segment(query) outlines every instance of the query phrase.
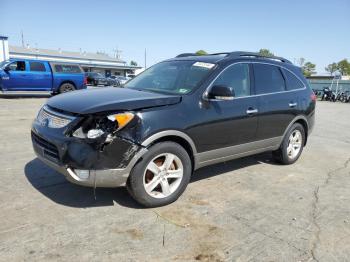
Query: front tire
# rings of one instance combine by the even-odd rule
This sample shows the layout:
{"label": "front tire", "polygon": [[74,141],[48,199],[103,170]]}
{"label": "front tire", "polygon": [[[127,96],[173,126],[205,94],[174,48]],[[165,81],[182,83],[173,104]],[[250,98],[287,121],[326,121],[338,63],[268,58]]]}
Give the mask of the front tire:
{"label": "front tire", "polygon": [[287,165],[292,164],[297,161],[301,154],[302,153],[305,142],[305,132],[304,127],[300,124],[295,122],[289,130],[285,136],[279,149],[275,151],[273,151],[273,156],[276,161],[282,164]]}
{"label": "front tire", "polygon": [[190,158],[185,149],[178,144],[173,142],[161,142],[150,147],[148,152],[143,157],[133,168],[129,176],[127,183],[127,188],[131,196],[140,204],[147,207],[156,207],[166,205],[176,201],[186,188],[190,180],[192,172],[192,166]]}

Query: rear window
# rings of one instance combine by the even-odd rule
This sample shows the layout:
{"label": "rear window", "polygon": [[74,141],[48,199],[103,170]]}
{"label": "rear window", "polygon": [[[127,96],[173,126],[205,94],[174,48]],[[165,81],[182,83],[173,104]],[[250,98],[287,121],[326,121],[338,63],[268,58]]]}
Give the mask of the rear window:
{"label": "rear window", "polygon": [[79,66],[73,65],[55,65],[54,68],[56,72],[61,73],[80,73],[82,72]]}
{"label": "rear window", "polygon": [[287,70],[283,69],[284,75],[286,76],[287,86],[287,90],[293,90],[300,89],[304,88],[304,85],[294,74]]}
{"label": "rear window", "polygon": [[254,71],[255,81],[256,93],[259,94],[264,94],[277,92],[284,91],[286,90],[284,77],[283,76],[281,70],[276,66],[264,64],[254,64]]}
{"label": "rear window", "polygon": [[30,71],[41,72],[45,72],[46,70],[45,65],[43,63],[39,62],[30,62]]}

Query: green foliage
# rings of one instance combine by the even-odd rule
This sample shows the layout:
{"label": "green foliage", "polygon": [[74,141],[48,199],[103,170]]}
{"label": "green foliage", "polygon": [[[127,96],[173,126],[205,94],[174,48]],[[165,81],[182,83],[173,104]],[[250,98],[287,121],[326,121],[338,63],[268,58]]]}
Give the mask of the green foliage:
{"label": "green foliage", "polygon": [[307,61],[303,58],[299,58],[298,61],[299,66],[300,66],[305,77],[308,77],[316,73],[316,65],[310,62],[304,62]]}
{"label": "green foliage", "polygon": [[205,51],[203,50],[199,50],[194,54],[199,55],[206,55],[209,54]]}
{"label": "green foliage", "polygon": [[328,65],[325,69],[328,72],[332,75],[337,71],[339,71],[341,75],[350,75],[350,64],[347,59],[343,59],[337,63],[334,62]]}
{"label": "green foliage", "polygon": [[138,65],[137,62],[132,60],[130,63],[131,66],[137,66]]}
{"label": "green foliage", "polygon": [[316,65],[310,62],[306,62],[302,68],[302,69],[304,76],[308,77],[316,73]]}
{"label": "green foliage", "polygon": [[350,63],[346,60],[348,59],[344,59],[340,61],[337,64],[337,71],[338,69],[342,76],[346,75],[350,75]]}
{"label": "green foliage", "polygon": [[266,57],[271,57],[275,55],[268,49],[260,49],[259,52],[259,54]]}
{"label": "green foliage", "polygon": [[330,64],[326,67],[325,68],[326,71],[329,72],[332,76],[333,74],[338,68],[337,63],[334,63],[334,62]]}

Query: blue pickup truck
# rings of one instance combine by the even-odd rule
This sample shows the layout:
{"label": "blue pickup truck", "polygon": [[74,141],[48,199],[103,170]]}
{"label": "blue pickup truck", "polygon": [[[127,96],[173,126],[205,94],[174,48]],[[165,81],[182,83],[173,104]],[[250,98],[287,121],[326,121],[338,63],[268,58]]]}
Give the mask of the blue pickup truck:
{"label": "blue pickup truck", "polygon": [[86,85],[87,81],[83,70],[79,65],[56,62],[52,62],[36,60],[11,59],[0,63],[0,93],[6,94],[9,93],[37,93],[48,92],[52,94],[57,94],[80,89],[86,89]]}

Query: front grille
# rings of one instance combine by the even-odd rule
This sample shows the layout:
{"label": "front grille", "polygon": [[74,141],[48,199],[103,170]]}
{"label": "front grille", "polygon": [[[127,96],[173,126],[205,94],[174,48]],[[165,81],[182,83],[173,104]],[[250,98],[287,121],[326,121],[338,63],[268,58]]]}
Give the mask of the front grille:
{"label": "front grille", "polygon": [[40,150],[38,153],[45,157],[56,161],[56,163],[59,159],[59,154],[56,146],[53,144],[49,142],[32,132],[31,135],[34,146],[39,147],[39,148],[40,149],[36,148],[37,151]]}
{"label": "front grille", "polygon": [[46,125],[51,128],[62,128],[68,125],[73,119],[73,117],[64,115],[54,112],[46,106],[44,106],[39,112],[37,117],[37,121],[42,125]]}

